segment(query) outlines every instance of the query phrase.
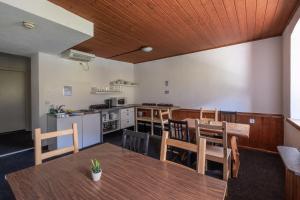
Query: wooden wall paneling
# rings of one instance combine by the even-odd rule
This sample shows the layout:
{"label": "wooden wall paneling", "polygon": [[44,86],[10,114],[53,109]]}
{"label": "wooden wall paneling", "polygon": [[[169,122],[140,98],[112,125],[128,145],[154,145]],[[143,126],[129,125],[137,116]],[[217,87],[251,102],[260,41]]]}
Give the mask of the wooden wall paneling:
{"label": "wooden wall paneling", "polygon": [[[270,142],[268,143],[270,144],[269,149],[272,151],[277,151],[277,146],[279,145],[283,145],[284,143],[284,117],[282,116],[273,116],[272,118],[268,118],[270,121],[270,129],[265,128],[264,130],[266,135],[268,135],[268,138]],[[264,141],[267,142],[268,142],[268,141]],[[273,136],[274,134],[274,138]]]}
{"label": "wooden wall paneling", "polygon": [[172,111],[172,116],[174,120],[182,120],[187,118],[198,119],[200,118],[200,110],[186,109],[178,109],[180,110],[176,110]]}
{"label": "wooden wall paneling", "polygon": [[300,176],[296,176],[293,172],[287,169],[286,168],[285,179],[285,199],[288,200],[300,200],[300,189],[299,191],[300,185]]}
{"label": "wooden wall paneling", "polygon": [[[230,113],[220,111],[219,116],[220,121],[228,118],[230,122],[236,121],[236,123],[242,123],[250,125],[250,137],[248,138],[238,138],[238,145],[253,148],[260,150],[276,152],[277,150],[277,146],[283,144],[283,121],[284,119],[282,115],[264,114],[257,113],[253,113],[229,112]],[[200,111],[195,109],[181,109],[177,110],[174,110],[172,114],[174,120],[182,120],[186,118],[191,118],[198,119],[199,117]],[[250,124],[250,119],[255,119],[255,124]]]}
{"label": "wooden wall paneling", "polygon": [[[244,146],[275,152],[277,151],[276,147],[283,144],[283,120],[284,120],[282,115],[257,114],[245,113],[237,113],[237,123],[245,123],[250,125],[250,136],[249,140],[243,138],[239,138],[239,145]],[[249,122],[252,117],[255,121],[254,125],[249,123]]]}

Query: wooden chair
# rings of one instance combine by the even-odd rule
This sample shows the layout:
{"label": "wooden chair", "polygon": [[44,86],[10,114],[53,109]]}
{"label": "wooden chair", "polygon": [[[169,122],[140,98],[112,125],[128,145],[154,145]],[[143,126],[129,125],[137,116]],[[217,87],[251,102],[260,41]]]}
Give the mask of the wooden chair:
{"label": "wooden chair", "polygon": [[201,108],[200,111],[200,120],[206,121],[210,121],[210,120],[214,121],[218,121],[218,110],[216,109],[205,109]]}
{"label": "wooden chair", "polygon": [[[72,129],[65,130],[61,131],[51,132],[45,133],[41,133],[41,128],[35,129],[35,165],[43,164],[42,163],[42,161],[46,159],[67,153],[71,152],[76,153],[78,152],[78,132],[77,125],[78,124],[74,123],[72,125]],[[44,153],[42,153],[42,140],[58,137],[62,136],[66,136],[64,135],[73,135],[73,144],[72,146],[58,149]]]}
{"label": "wooden chair", "polygon": [[[191,142],[190,134],[187,121],[181,121],[173,120],[169,119],[168,122],[169,136],[172,140],[173,139],[189,143]],[[174,147],[169,147],[169,149],[174,160],[175,160],[179,157],[181,162],[185,162],[186,161],[188,166],[191,166],[191,154],[192,152],[182,149]]]}
{"label": "wooden chair", "polygon": [[187,169],[192,170],[192,169],[168,160],[167,159],[167,152],[168,146],[174,147],[197,153],[197,167],[196,171],[201,174],[205,175],[205,154],[206,144],[206,140],[202,138],[200,138],[198,144],[194,144],[173,139],[169,138],[169,132],[167,131],[163,131],[163,133],[161,145],[160,160],[166,162],[174,164],[183,167]]}
{"label": "wooden chair", "polygon": [[169,135],[171,139],[182,140],[180,141],[190,142],[190,135],[188,126],[188,122],[186,121],[180,121],[168,119],[168,126],[170,134],[171,135]]}
{"label": "wooden chair", "polygon": [[148,153],[149,138],[149,134],[147,133],[131,131],[126,129],[124,129],[123,134],[122,144],[123,148],[126,148],[133,151],[147,155]]}
{"label": "wooden chair", "polygon": [[[227,123],[223,121],[221,126],[217,125],[212,125],[204,123],[200,123],[200,122],[201,121],[197,120],[195,121],[196,125],[197,140],[198,142],[201,138],[205,138],[208,143],[206,146],[206,160],[208,160],[216,162],[223,164],[223,179],[227,181],[231,170],[231,150],[228,146],[227,139]],[[208,144],[210,143],[214,144],[212,145]]]}
{"label": "wooden chair", "polygon": [[161,110],[160,109],[159,113],[161,124],[162,133],[164,130],[166,130],[166,129],[165,125],[168,124],[168,120],[171,119],[171,114],[169,109],[165,111]]}

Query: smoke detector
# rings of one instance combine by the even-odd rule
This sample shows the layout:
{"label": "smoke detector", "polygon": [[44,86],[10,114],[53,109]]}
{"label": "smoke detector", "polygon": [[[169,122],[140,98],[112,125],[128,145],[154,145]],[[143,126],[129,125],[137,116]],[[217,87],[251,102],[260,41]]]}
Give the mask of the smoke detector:
{"label": "smoke detector", "polygon": [[33,22],[27,21],[23,21],[23,26],[27,29],[31,29],[35,28],[35,24]]}

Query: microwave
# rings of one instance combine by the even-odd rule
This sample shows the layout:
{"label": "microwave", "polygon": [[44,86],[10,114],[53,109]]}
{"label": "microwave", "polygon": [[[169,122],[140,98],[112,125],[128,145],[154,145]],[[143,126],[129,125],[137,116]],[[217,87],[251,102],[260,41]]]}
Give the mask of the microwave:
{"label": "microwave", "polygon": [[110,99],[112,99],[112,106],[124,106],[128,103],[127,102],[125,97],[115,97]]}

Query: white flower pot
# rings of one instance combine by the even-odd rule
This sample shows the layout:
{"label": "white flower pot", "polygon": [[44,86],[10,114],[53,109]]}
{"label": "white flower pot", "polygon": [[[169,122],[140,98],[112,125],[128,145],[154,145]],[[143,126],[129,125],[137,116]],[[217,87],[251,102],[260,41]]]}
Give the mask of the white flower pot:
{"label": "white flower pot", "polygon": [[100,173],[93,173],[92,171],[92,177],[93,181],[97,182],[98,181],[100,180],[102,173],[102,171],[98,172]]}

